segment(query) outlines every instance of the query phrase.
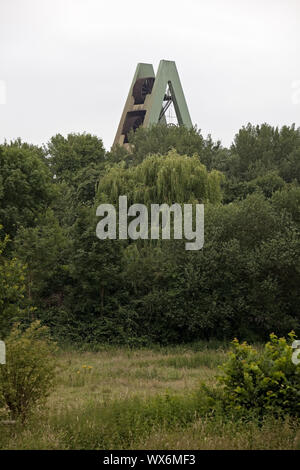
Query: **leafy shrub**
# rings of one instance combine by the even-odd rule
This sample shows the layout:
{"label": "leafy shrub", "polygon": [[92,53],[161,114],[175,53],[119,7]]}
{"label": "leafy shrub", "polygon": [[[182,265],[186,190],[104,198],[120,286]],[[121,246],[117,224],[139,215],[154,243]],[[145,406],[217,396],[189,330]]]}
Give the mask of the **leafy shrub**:
{"label": "leafy shrub", "polygon": [[19,324],[15,324],[10,334],[6,339],[6,364],[0,367],[0,404],[8,408],[13,418],[21,417],[23,421],[33,407],[37,404],[41,402],[47,397],[53,383],[55,363],[53,356],[56,346],[49,340],[48,335],[47,328],[41,326],[39,321],[34,321],[24,332]]}
{"label": "leafy shrub", "polygon": [[[227,413],[255,413],[259,415],[272,414],[276,416],[287,415],[300,417],[300,367],[292,363],[292,347],[285,338],[278,338],[273,332],[270,336],[270,341],[266,343],[262,351],[257,350],[245,342],[241,343],[236,339],[232,343],[233,349],[229,354],[229,360],[222,366],[223,374],[217,378],[223,389],[213,390],[203,387],[205,391],[211,400],[211,405],[215,408],[220,408]],[[291,343],[295,336],[292,331],[289,335]]]}

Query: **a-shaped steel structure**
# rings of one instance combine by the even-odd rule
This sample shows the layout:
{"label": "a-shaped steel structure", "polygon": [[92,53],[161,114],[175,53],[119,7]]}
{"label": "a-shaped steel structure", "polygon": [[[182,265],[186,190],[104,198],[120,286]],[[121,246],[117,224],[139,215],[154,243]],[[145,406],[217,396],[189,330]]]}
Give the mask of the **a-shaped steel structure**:
{"label": "a-shaped steel structure", "polygon": [[192,124],[189,112],[179,77],[175,62],[171,61],[161,60],[158,69],[156,77],[152,64],[138,63],[121,118],[113,145],[128,145],[128,135],[131,130],[135,131],[138,127],[142,126],[146,128],[154,124],[166,124],[166,112],[170,105],[173,104],[178,122],[178,125],[191,128]]}

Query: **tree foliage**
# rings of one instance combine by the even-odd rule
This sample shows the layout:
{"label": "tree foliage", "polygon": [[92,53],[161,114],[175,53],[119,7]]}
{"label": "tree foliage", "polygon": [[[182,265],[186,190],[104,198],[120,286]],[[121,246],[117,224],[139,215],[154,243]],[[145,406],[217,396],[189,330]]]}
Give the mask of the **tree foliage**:
{"label": "tree foliage", "polygon": [[26,303],[24,302],[25,292],[25,277],[26,273],[25,266],[17,258],[5,256],[5,250],[9,242],[9,238],[7,235],[1,240],[0,238],[0,335],[1,339],[6,336],[14,321],[22,319],[26,313]]}
{"label": "tree foliage", "polygon": [[222,180],[222,175],[217,171],[208,172],[206,168],[200,161],[198,155],[190,157],[186,155],[180,155],[173,149],[166,155],[150,155],[140,164],[136,166],[127,168],[120,164],[109,169],[100,181],[98,188],[98,200],[101,200],[101,192],[105,194],[109,201],[117,203],[120,195],[126,194],[129,203],[139,202],[147,205],[153,203],[163,203],[172,204],[176,202],[181,203],[205,203],[209,202],[216,203],[220,202],[222,198],[220,184]]}
{"label": "tree foliage", "polygon": [[20,227],[27,227],[34,226],[36,217],[48,207],[55,196],[55,191],[52,182],[51,174],[47,165],[42,149],[23,143],[19,140],[6,144],[0,145],[0,220],[5,232],[13,238]]}
{"label": "tree foliage", "polygon": [[[154,126],[149,129],[140,128],[129,136],[131,151],[117,146],[106,153],[100,138],[87,134],[55,135],[44,149],[17,142],[0,146],[0,219],[12,242],[2,249],[0,271],[3,279],[0,303],[0,317],[8,320],[5,327],[9,329],[16,311],[12,306],[32,303],[36,308],[34,315],[41,319],[61,341],[143,344],[154,342],[165,344],[214,337],[231,339],[235,336],[254,341],[265,339],[273,331],[279,334],[286,334],[293,329],[300,333],[299,297],[300,273],[300,191],[299,187],[300,131],[294,125],[275,128],[266,124],[255,126],[249,124],[237,132],[231,148],[225,148],[209,136],[205,139],[198,130],[172,126]],[[118,204],[119,195],[127,195],[128,204],[205,203],[205,233],[203,250],[186,252],[183,240],[99,240],[96,236],[96,206],[101,203]]]}

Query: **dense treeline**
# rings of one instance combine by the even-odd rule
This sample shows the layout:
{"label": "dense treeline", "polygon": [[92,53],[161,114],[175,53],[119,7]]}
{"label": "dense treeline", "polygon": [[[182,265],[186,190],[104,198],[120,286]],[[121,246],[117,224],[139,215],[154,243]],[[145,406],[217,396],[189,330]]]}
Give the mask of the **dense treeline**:
{"label": "dense treeline", "polygon": [[[0,279],[0,336],[4,336],[17,318],[26,323],[38,318],[51,327],[53,333],[59,341],[86,342],[104,342],[134,344],[183,342],[204,338],[239,338],[251,340],[263,340],[272,332],[284,334],[293,329],[300,333],[300,237],[300,129],[285,126],[280,129],[267,125],[253,126],[249,124],[238,132],[231,147],[227,149],[209,137],[205,139],[196,128],[189,130],[179,127],[156,126],[149,130],[139,128],[130,138],[132,153],[120,147],[106,152],[100,139],[89,134],[56,135],[42,148],[17,141],[0,145]],[[103,201],[116,204],[119,195],[128,195],[128,203],[205,203],[205,242],[202,250],[189,252],[184,249],[185,240],[99,240],[96,236],[96,206]]]}

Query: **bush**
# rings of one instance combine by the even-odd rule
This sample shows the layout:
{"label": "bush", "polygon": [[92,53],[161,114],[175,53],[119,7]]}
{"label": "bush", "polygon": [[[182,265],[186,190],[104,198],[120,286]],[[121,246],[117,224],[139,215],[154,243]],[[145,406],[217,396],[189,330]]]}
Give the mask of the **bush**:
{"label": "bush", "polygon": [[39,321],[34,321],[24,332],[19,324],[15,324],[10,334],[6,339],[6,364],[0,366],[0,405],[7,407],[13,418],[21,417],[24,420],[33,407],[39,403],[43,402],[48,395],[53,383],[55,363],[53,355],[56,348],[55,343],[52,343],[48,337],[48,332],[46,327],[42,327]]}
{"label": "bush", "polygon": [[[274,334],[270,334],[270,340],[261,351],[256,349],[244,342],[240,344],[236,338],[232,343],[234,348],[229,354],[229,360],[222,366],[223,374],[217,378],[223,389],[210,390],[203,386],[205,392],[210,398],[212,407],[228,414],[249,414],[254,413],[260,416],[271,414],[275,416],[287,415],[300,417],[300,366],[295,365],[292,361],[292,347],[285,338],[279,338]],[[295,333],[289,333],[290,343],[295,339]]]}

